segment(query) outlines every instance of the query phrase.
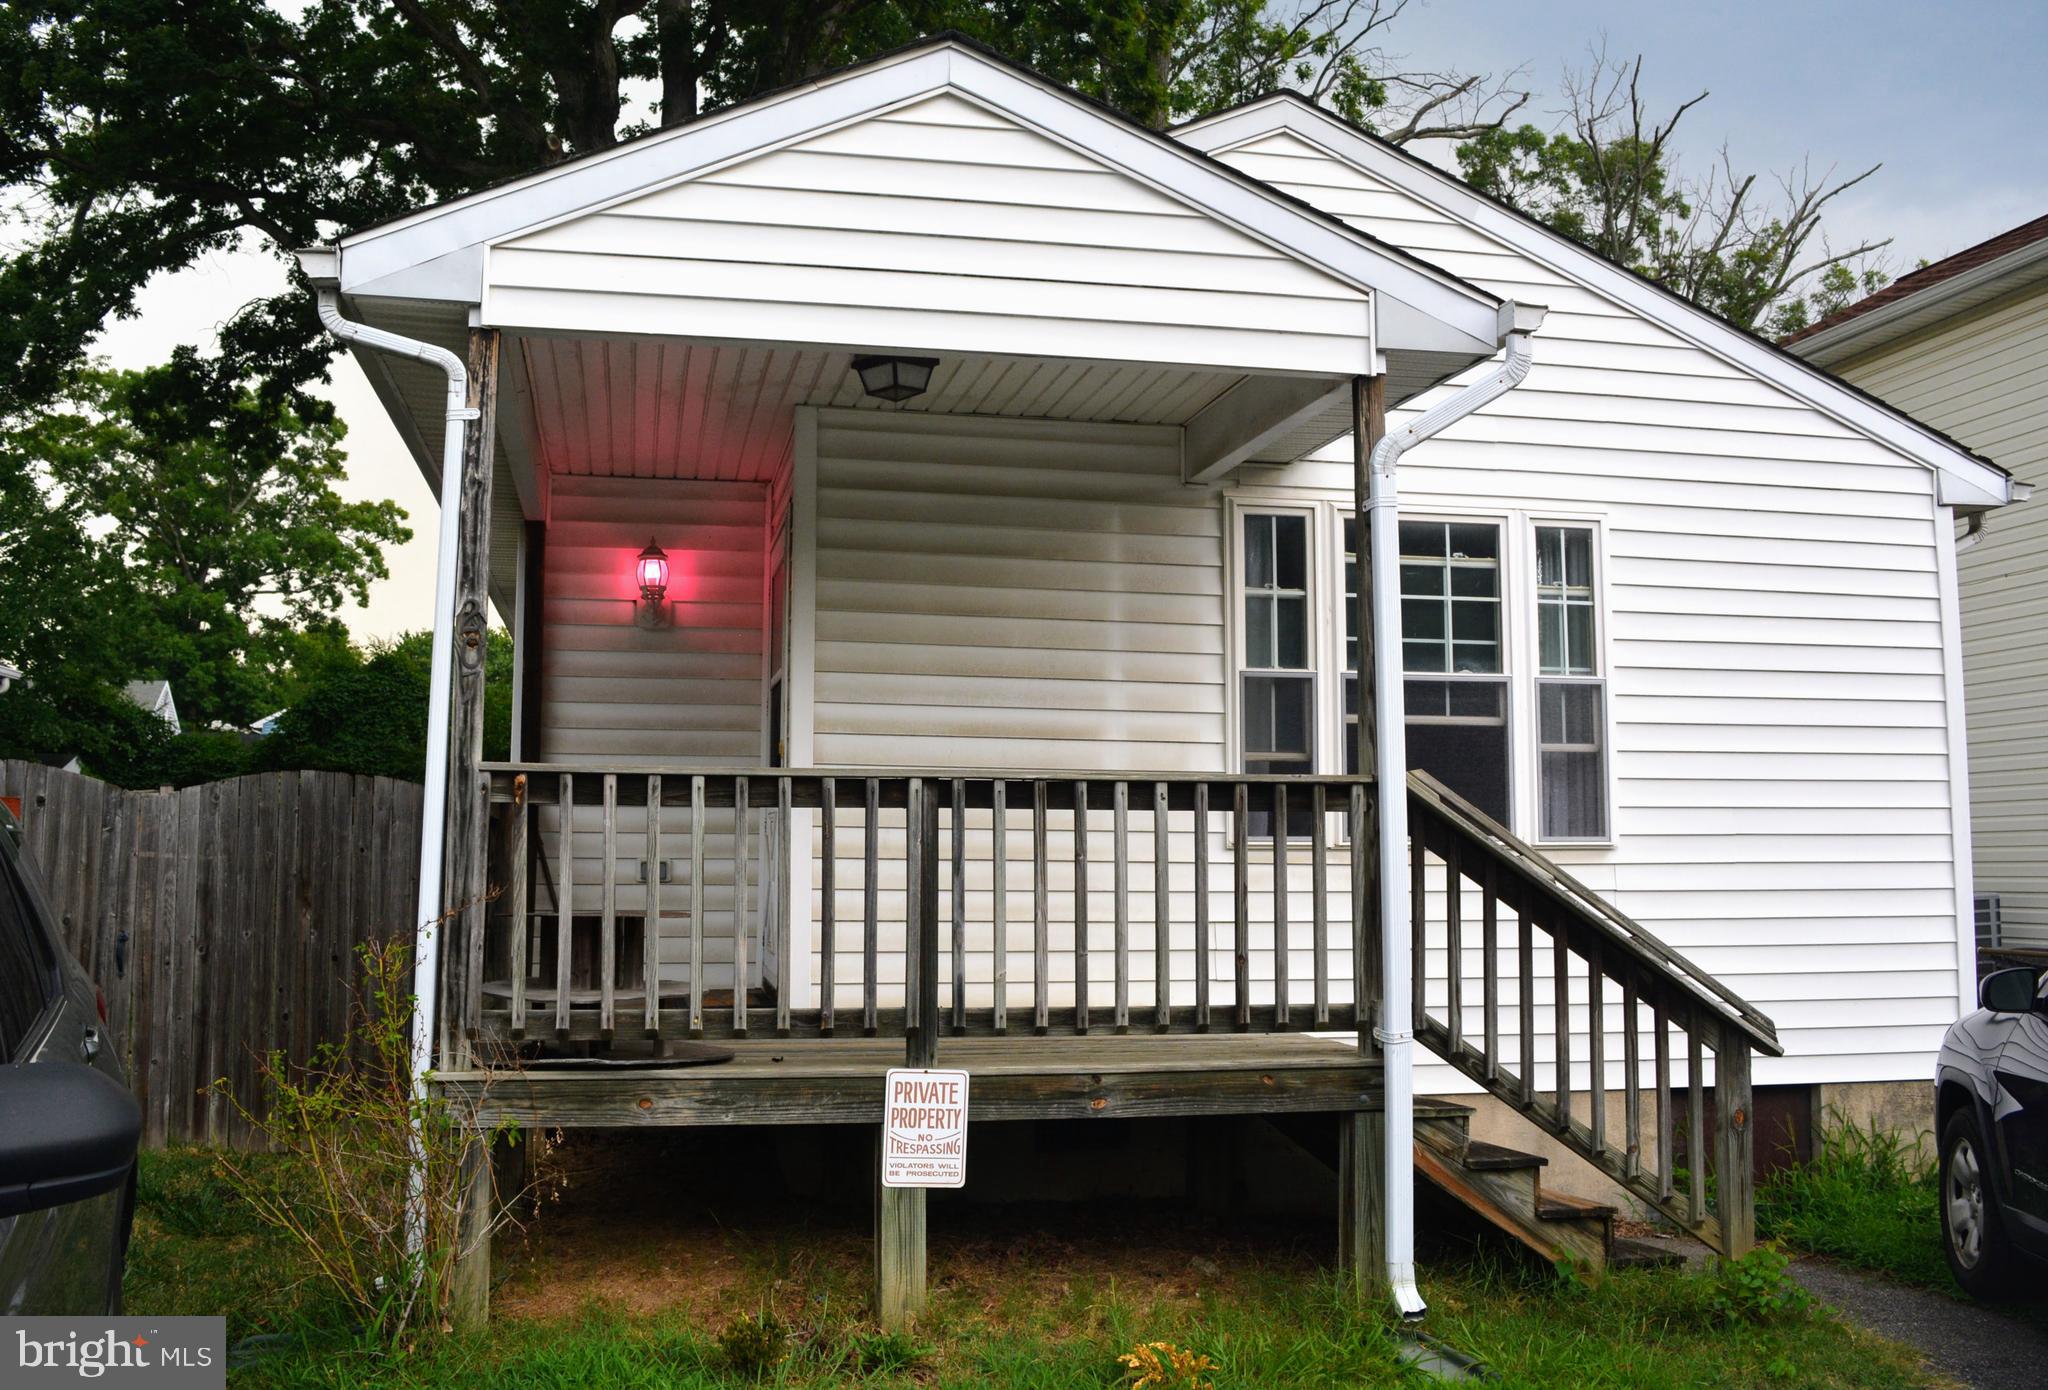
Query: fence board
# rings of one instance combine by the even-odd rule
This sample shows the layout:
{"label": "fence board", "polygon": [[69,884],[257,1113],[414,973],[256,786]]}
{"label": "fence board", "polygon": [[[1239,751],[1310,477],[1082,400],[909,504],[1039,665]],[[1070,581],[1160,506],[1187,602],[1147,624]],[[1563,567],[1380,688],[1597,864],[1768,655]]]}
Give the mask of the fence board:
{"label": "fence board", "polygon": [[110,1030],[145,1115],[145,1143],[212,1142],[244,1146],[255,1138],[227,1095],[204,1094],[214,1077],[227,1077],[234,1102],[262,1115],[260,1061],[272,1049],[299,1063],[344,1031],[360,974],[356,946],[411,929],[421,811],[420,789],[410,782],[323,772],[266,773],[183,790],[130,791],[39,764],[0,760],[0,793],[22,798],[24,840],[67,947],[92,974],[106,1000]]}

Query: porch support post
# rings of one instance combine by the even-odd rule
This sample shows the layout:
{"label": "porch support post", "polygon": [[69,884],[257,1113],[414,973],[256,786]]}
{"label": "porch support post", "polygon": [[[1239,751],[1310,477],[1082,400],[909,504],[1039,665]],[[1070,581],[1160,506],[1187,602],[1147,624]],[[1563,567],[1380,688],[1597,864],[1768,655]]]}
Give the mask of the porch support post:
{"label": "porch support post", "polygon": [[[938,989],[938,804],[943,784],[935,780],[911,779],[906,819],[913,869],[907,939],[908,953],[905,1067],[926,1068],[936,1065],[939,1024]],[[927,1194],[925,1189],[881,1187],[881,1148],[886,1129],[878,1139],[875,1306],[877,1321],[886,1331],[905,1328],[924,1311],[927,1286]]]}
{"label": "porch support post", "polygon": [[[1386,1118],[1384,1108],[1339,1114],[1339,1263],[1361,1298],[1378,1297],[1385,1288]],[[1357,599],[1351,617],[1352,631],[1357,634],[1359,715],[1356,731],[1356,763],[1361,776],[1374,776],[1377,763],[1374,733],[1377,701],[1388,694],[1374,689],[1370,531],[1367,510],[1370,450],[1385,433],[1384,377],[1359,375],[1352,383],[1354,454],[1354,532]],[[1353,876],[1353,941],[1359,1053],[1367,1058],[1378,1053],[1373,1031],[1377,1023],[1381,952],[1377,907],[1380,883],[1378,798],[1387,790],[1377,785],[1364,797],[1365,823],[1352,831],[1352,854],[1362,857],[1364,872]]]}
{"label": "porch support post", "polygon": [[442,479],[443,506],[459,498],[459,529],[457,542],[448,792],[444,836],[444,912],[450,913],[441,924],[444,970],[442,1068],[467,1067],[480,1018],[486,893],[488,791],[482,776],[491,504],[500,342],[497,329],[472,328],[468,352],[468,405],[480,413],[466,432],[460,477]]}
{"label": "porch support post", "polygon": [[455,1225],[456,1245],[446,1292],[446,1310],[449,1321],[460,1330],[475,1330],[487,1323],[491,1282],[491,1234],[495,1221],[496,1190],[493,1157],[488,1140],[478,1137],[466,1144],[456,1176],[458,1210]]}

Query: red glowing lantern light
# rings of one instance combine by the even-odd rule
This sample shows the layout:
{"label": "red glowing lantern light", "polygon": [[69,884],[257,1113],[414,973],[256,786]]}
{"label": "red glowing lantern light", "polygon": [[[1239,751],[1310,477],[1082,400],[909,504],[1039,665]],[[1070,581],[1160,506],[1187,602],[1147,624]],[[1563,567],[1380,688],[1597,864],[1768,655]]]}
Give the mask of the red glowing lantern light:
{"label": "red glowing lantern light", "polygon": [[650,543],[639,555],[636,562],[636,575],[643,600],[651,604],[658,604],[663,600],[669,579],[669,566],[666,554],[651,538]]}

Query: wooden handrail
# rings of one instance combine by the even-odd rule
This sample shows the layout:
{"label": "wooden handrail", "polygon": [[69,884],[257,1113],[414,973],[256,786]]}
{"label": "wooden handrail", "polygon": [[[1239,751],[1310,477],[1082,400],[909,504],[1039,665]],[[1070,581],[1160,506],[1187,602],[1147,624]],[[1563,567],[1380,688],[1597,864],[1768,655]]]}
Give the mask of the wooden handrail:
{"label": "wooden handrail", "polygon": [[[1753,1051],[1782,1055],[1773,1025],[1766,1016],[1435,780],[1417,772],[1409,784],[1416,1036],[1446,1061],[1651,1206],[1722,1253],[1741,1254],[1754,1240],[1750,1061]],[[1480,987],[1475,1028],[1467,987],[1467,887],[1480,901]],[[1685,1171],[1679,1169],[1673,1076],[1673,1031],[1684,1042]],[[1652,1153],[1645,1154],[1643,1011],[1650,1010],[1650,1067],[1655,1107]],[[1610,1037],[1621,1039],[1620,1137],[1609,1116]],[[1499,915],[1504,908],[1516,918],[1513,944],[1501,941]],[[1708,1136],[1706,1062],[1713,1057],[1712,1136]],[[1515,984],[1510,1002],[1499,976],[1504,963]],[[1706,1179],[1710,1163],[1717,1183],[1710,1210]],[[1537,971],[1546,956],[1550,976],[1544,991]],[[1550,1085],[1538,1085],[1537,1072],[1548,1062]],[[1574,1084],[1574,1066],[1584,1066],[1585,1086]],[[1500,1026],[1512,1008],[1513,1030]],[[1439,943],[1443,969],[1432,966]]]}

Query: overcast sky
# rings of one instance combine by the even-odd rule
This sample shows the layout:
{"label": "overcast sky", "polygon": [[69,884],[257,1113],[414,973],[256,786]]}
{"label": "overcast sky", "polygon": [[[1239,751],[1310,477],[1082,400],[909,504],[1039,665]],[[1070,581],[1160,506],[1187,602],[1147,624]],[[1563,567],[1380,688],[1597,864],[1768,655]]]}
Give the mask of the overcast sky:
{"label": "overcast sky", "polygon": [[[1942,257],[2048,211],[2048,143],[2039,138],[2044,68],[2048,68],[2048,4],[2040,0],[1978,0],[1948,5],[1887,0],[1633,0],[1418,0],[1390,34],[1388,45],[1416,65],[1501,72],[1518,67],[1537,95],[1525,115],[1547,127],[1555,121],[1560,76],[1604,39],[1611,59],[1645,55],[1644,87],[1658,115],[1705,89],[1712,96],[1686,116],[1676,141],[1684,168],[1703,172],[1725,142],[1739,170],[1780,170],[1811,156],[1817,171],[1834,165],[1843,175],[1882,162],[1880,173],[1837,203],[1826,225],[1837,246],[1891,235],[1895,268]],[[416,539],[387,555],[393,577],[375,587],[369,606],[342,615],[359,637],[381,637],[428,624],[433,583],[435,504],[358,369],[343,359],[331,392],[349,429],[350,495],[395,498],[409,512]],[[179,342],[203,341],[237,306],[284,283],[274,259],[254,250],[220,257],[152,284],[141,298],[141,317],[112,326],[98,349],[126,367],[156,362]]]}

